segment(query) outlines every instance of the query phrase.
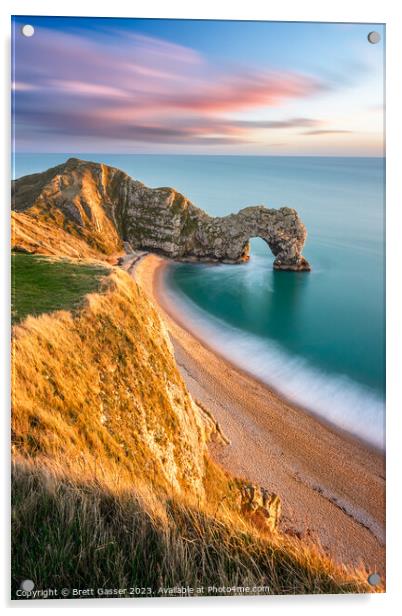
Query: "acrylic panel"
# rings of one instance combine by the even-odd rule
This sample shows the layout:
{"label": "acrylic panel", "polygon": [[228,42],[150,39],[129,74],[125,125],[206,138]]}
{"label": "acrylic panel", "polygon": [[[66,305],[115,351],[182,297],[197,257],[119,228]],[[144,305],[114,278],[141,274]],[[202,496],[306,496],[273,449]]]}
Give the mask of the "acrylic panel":
{"label": "acrylic panel", "polygon": [[11,599],[137,598],[384,592],[385,586],[385,278],[384,24],[374,24],[16,16],[12,20],[12,547]]}

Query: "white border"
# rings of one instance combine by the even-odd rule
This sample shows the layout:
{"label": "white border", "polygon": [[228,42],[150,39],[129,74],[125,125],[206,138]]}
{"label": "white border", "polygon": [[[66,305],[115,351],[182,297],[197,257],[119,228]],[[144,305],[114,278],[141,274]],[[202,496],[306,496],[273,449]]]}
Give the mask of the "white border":
{"label": "white border", "polygon": [[1,17],[2,42],[6,60],[1,63],[3,93],[1,97],[4,141],[1,149],[2,191],[2,203],[0,208],[2,301],[1,306],[2,335],[1,340],[1,381],[3,426],[1,443],[4,454],[2,468],[4,473],[2,485],[9,487],[8,431],[9,359],[8,354],[9,320],[9,197],[10,161],[9,145],[10,123],[9,87],[10,37],[10,14],[16,14],[186,18],[245,19],[262,19],[284,21],[326,21],[387,23],[387,29],[387,481],[387,594],[371,596],[324,596],[196,599],[140,600],[96,600],[65,602],[41,602],[18,604],[9,602],[9,571],[8,544],[9,525],[8,492],[3,495],[1,535],[2,555],[0,574],[1,596],[4,607],[18,611],[52,609],[64,609],[78,613],[96,610],[121,608],[150,613],[163,610],[168,613],[179,610],[206,611],[213,613],[229,610],[235,615],[251,609],[260,614],[279,609],[281,616],[293,610],[298,612],[338,614],[340,610],[353,610],[356,615],[381,610],[387,612],[401,603],[402,591],[402,528],[401,515],[402,507],[400,473],[401,428],[402,328],[400,323],[402,314],[401,271],[402,260],[401,215],[401,147],[402,131],[400,113],[402,108],[400,69],[402,58],[402,24],[400,3],[393,0],[338,0],[334,2],[323,2],[319,0],[283,0],[273,3],[263,0],[250,0],[235,4],[233,0],[205,0],[195,3],[182,0],[149,0],[144,3],[116,0],[112,3],[88,2],[77,0],[62,3],[55,0],[18,1],[4,0],[0,9]]}

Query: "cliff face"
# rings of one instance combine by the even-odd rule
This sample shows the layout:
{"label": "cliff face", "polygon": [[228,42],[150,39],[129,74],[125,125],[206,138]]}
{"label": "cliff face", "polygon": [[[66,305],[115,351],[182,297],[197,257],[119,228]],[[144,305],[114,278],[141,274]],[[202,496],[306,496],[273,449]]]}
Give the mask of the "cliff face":
{"label": "cliff face", "polygon": [[66,163],[50,169],[45,172],[22,177],[12,183],[12,209],[18,213],[22,212],[39,222],[53,225],[74,237],[85,241],[90,248],[106,255],[115,253],[122,250],[122,242],[114,216],[117,204],[114,188],[116,182],[124,181],[125,174],[106,166],[70,159]]}
{"label": "cliff face", "polygon": [[21,458],[84,481],[89,477],[113,481],[115,487],[143,484],[160,487],[170,492],[192,494],[203,499],[204,463],[206,432],[201,413],[189,394],[176,366],[169,337],[157,313],[138,286],[125,272],[115,269],[105,281],[103,292],[87,296],[86,304],[76,313],[61,311],[29,318],[13,328],[12,352],[13,362],[13,394],[12,437],[14,458]]}
{"label": "cliff face", "polygon": [[182,260],[236,263],[247,260],[249,256],[249,239],[255,237],[259,237],[265,240],[275,257],[273,267],[277,269],[299,271],[310,270],[310,265],[301,253],[307,235],[305,227],[295,210],[290,208],[270,209],[263,206],[242,208],[238,213],[220,218],[210,218],[206,221],[202,220],[197,226],[185,251],[179,256]]}
{"label": "cliff face", "polygon": [[[123,250],[123,241],[128,241],[134,248],[158,252],[177,260],[237,263],[248,259],[249,238],[258,236],[266,241],[275,257],[274,267],[278,269],[299,270],[309,270],[310,266],[301,253],[307,235],[305,227],[295,210],[289,208],[269,209],[262,206],[248,207],[235,214],[224,217],[210,217],[173,188],[149,188],[117,169],[105,165],[72,159],[43,173],[23,177],[13,182],[13,209],[44,223],[56,225],[76,238],[83,239],[91,248],[103,254],[112,254]],[[13,244],[18,249],[18,233]]]}

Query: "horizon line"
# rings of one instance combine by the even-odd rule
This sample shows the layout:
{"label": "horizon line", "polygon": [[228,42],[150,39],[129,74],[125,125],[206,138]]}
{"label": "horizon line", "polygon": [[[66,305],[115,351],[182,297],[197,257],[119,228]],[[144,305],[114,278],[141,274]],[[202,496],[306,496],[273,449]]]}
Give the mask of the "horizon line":
{"label": "horizon line", "polygon": [[58,152],[20,152],[12,152],[12,157],[19,155],[73,155],[91,155],[102,156],[100,155],[115,156],[166,156],[170,157],[179,156],[183,156],[228,157],[264,157],[277,158],[281,157],[286,158],[386,158],[386,152],[382,155],[330,155],[292,154],[211,154],[191,153],[135,152],[99,152],[89,151],[77,152],[79,151],[71,152],[62,151]]}

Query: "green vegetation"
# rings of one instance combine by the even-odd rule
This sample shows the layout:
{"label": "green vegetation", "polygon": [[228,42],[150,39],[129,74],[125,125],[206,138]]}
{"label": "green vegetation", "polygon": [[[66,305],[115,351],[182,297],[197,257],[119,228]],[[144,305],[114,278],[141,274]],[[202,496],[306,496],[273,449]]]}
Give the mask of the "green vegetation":
{"label": "green vegetation", "polygon": [[[95,588],[118,588],[127,589],[122,596],[131,597],[164,596],[163,588],[186,587],[203,588],[202,595],[242,594],[239,590],[225,592],[224,587],[256,587],[250,594],[348,593],[370,591],[367,582],[357,576],[348,575],[312,550],[302,551],[290,542],[258,538],[246,530],[241,530],[209,513],[173,498],[164,498],[164,521],[147,508],[143,498],[133,489],[118,494],[103,487],[97,480],[87,483],[58,478],[50,473],[28,464],[14,466],[13,483],[13,520],[12,597],[23,579],[33,579],[37,588]],[[137,588],[137,592],[130,593],[130,588]]]}
{"label": "green vegetation", "polygon": [[192,217],[187,213],[182,230],[182,234],[185,236],[189,236],[190,235],[197,229],[198,225],[198,220],[194,217]]}
{"label": "green vegetation", "polygon": [[54,259],[41,256],[19,253],[12,253],[12,316],[13,322],[19,322],[30,314],[35,316],[45,312],[50,312],[61,309],[69,310],[75,308],[80,302],[85,294],[98,291],[100,284],[100,278],[110,272],[107,268],[94,265],[74,263],[66,259]]}

